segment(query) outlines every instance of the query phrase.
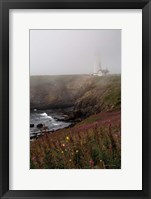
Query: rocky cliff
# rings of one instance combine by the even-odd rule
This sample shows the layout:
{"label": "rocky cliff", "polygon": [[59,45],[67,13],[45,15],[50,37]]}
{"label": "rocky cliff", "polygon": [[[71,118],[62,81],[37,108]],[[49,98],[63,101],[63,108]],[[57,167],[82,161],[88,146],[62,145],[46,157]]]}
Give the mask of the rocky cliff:
{"label": "rocky cliff", "polygon": [[121,79],[120,75],[113,75],[101,77],[89,75],[62,75],[58,76],[31,76],[30,81],[30,109],[38,108],[36,109],[61,108],[65,108],[73,106],[74,108],[74,112],[77,116],[80,115],[86,116],[97,113],[103,110],[111,110],[120,109],[121,103]]}

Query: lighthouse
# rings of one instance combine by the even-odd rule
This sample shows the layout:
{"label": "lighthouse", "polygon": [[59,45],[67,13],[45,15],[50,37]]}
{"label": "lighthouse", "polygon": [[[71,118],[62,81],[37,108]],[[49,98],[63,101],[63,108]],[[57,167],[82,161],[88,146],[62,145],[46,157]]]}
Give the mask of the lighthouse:
{"label": "lighthouse", "polygon": [[99,59],[98,62],[97,60],[94,64],[94,68],[93,66],[94,70],[93,75],[98,76],[104,76],[108,74],[109,73],[108,69],[102,69],[101,63]]}

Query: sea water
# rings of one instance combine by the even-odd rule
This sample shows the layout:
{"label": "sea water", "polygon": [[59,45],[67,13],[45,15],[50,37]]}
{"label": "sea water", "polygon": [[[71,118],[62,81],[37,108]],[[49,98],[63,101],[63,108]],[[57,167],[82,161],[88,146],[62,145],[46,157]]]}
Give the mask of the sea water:
{"label": "sea water", "polygon": [[[46,128],[47,126],[48,131],[53,131],[53,132],[59,129],[61,129],[67,127],[71,124],[71,122],[63,121],[64,117],[63,113],[58,111],[47,110],[41,111],[43,110],[37,111],[35,108],[35,110],[30,112],[30,124],[34,124],[34,127],[30,127],[30,138],[32,138],[36,136],[34,135],[39,135],[43,132],[36,126],[39,124],[43,124]],[[61,120],[62,118],[62,122]]]}

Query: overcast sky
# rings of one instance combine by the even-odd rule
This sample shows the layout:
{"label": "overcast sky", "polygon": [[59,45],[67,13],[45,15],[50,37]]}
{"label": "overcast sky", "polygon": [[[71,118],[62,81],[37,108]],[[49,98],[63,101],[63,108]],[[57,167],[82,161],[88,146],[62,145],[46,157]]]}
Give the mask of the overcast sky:
{"label": "overcast sky", "polygon": [[30,30],[30,75],[49,75],[72,74],[88,74],[93,73],[94,69],[94,63],[98,60],[100,60],[103,69],[107,68],[112,73],[121,73],[121,30]]}

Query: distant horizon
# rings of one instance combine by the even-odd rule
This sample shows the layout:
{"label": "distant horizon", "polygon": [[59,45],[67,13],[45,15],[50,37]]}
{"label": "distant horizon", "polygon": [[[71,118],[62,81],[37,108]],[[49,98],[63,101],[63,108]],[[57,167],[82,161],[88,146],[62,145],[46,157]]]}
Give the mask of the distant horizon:
{"label": "distant horizon", "polygon": [[[30,75],[30,77],[33,76],[71,76],[69,75],[73,76],[76,75],[74,76],[78,75],[82,76],[83,75],[92,76],[96,76],[92,74],[94,73],[91,74],[57,74],[53,75],[53,74],[48,75],[50,74],[44,75],[46,74],[42,75],[44,74],[40,75],[42,74],[38,75]],[[99,77],[102,78],[100,77],[105,77],[115,75],[121,75],[121,73],[112,73],[114,74],[110,74],[102,76],[97,76]]]}

